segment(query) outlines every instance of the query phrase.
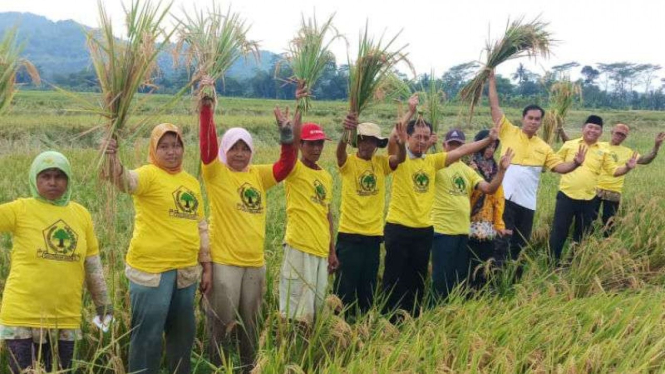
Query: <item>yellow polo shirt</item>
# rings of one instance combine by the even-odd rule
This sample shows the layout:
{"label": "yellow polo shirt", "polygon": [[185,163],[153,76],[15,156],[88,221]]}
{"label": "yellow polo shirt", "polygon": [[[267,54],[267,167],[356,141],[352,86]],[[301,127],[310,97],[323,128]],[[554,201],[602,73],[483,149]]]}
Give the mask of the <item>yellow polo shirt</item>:
{"label": "yellow polo shirt", "polygon": [[391,188],[391,197],[386,221],[392,223],[414,228],[423,228],[432,226],[431,212],[435,193],[434,184],[436,172],[445,167],[447,153],[441,152],[436,154],[425,154],[424,157],[413,158],[409,155],[405,161],[399,165],[393,174]]}
{"label": "yellow polo shirt", "polygon": [[462,162],[458,161],[445,168],[437,171],[435,182],[435,197],[432,210],[432,219],[435,233],[451,235],[468,235],[470,228],[470,198],[475,188],[483,179],[477,172]]}
{"label": "yellow polo shirt", "polygon": [[0,309],[0,324],[8,326],[76,329],[80,327],[81,318],[82,296],[85,273],[84,263],[87,257],[99,254],[98,242],[94,232],[92,218],[87,209],[77,203],[71,202],[66,206],[56,206],[31,198],[22,198],[9,203],[0,205],[0,232],[12,233],[11,267],[2,296],[2,305]]}
{"label": "yellow polo shirt", "polygon": [[170,174],[155,165],[149,164],[135,170],[138,177],[138,184],[136,190],[132,192],[135,210],[135,218],[133,234],[126,257],[127,264],[133,268],[146,272],[155,274],[175,269],[179,269],[197,265],[200,242],[198,223],[204,217],[203,202],[200,185],[196,179],[185,171],[175,174]]}
{"label": "yellow polo shirt", "polygon": [[383,236],[383,222],[385,203],[385,188],[386,176],[392,172],[389,161],[389,155],[374,155],[371,160],[364,160],[355,155],[348,155],[345,163],[339,169],[342,179],[341,213],[338,232],[371,236]]}
{"label": "yellow polo shirt", "polygon": [[[626,175],[616,177],[603,171],[599,177],[598,188],[615,192],[621,193],[624,185]],[[634,152],[632,149],[621,145],[612,145],[607,142],[602,142],[601,145],[605,146],[613,160],[615,161],[618,166],[624,165],[632,156]]]}
{"label": "yellow polo shirt", "polygon": [[506,172],[502,185],[504,190],[505,198],[519,205],[532,210],[536,210],[537,193],[543,168],[550,170],[563,162],[547,143],[535,135],[530,138],[519,128],[511,123],[503,115],[499,136],[501,144],[501,157],[505,154],[508,148],[512,148],[514,155],[511,165]]}
{"label": "yellow polo shirt", "polygon": [[236,172],[216,159],[209,164],[202,167],[204,182],[210,204],[211,213],[210,218],[210,236],[212,261],[219,264],[243,267],[260,267],[265,264],[264,257],[265,224],[266,214],[266,191],[277,184],[273,174],[273,165],[250,165],[246,172]]}
{"label": "yellow polo shirt", "polygon": [[582,137],[565,142],[557,154],[566,162],[572,162],[581,145],[587,146],[588,148],[585,159],[582,165],[573,171],[566,174],[562,175],[560,182],[559,189],[570,198],[578,200],[590,200],[594,198],[596,194],[595,192],[601,173],[606,173],[613,175],[618,167],[605,146],[598,142],[588,147]]}
{"label": "yellow polo shirt", "polygon": [[328,257],[331,240],[328,215],[332,198],[332,190],[333,186],[332,177],[326,170],[320,169],[316,170],[308,167],[298,160],[293,170],[285,180],[287,224],[285,238],[285,243],[298,250],[320,257]]}

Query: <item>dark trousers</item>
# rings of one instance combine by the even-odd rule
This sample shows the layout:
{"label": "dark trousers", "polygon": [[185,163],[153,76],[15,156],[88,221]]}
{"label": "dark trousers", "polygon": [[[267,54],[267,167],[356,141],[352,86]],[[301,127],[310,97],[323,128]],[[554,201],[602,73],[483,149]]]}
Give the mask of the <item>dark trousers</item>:
{"label": "dark trousers", "polygon": [[380,257],[380,244],[383,239],[379,236],[368,236],[344,233],[338,233],[336,245],[336,252],[339,262],[339,268],[336,274],[334,284],[335,293],[339,296],[346,307],[352,306],[362,313],[366,312],[373,305],[374,293],[376,287]]}
{"label": "dark trousers", "polygon": [[596,212],[597,198],[590,200],[578,200],[570,198],[559,190],[557,195],[553,223],[549,243],[551,253],[556,263],[560,260],[563,248],[569,233],[570,226],[574,219],[573,242],[580,242],[584,236],[589,232],[596,217]]}
{"label": "dark trousers", "polygon": [[598,198],[596,198],[595,212],[596,216],[600,215],[601,217],[604,229],[603,233],[605,237],[610,236],[613,230],[614,223],[614,219],[613,219],[618,211],[620,204],[619,200],[615,202],[613,201],[605,200]]}
{"label": "dark trousers", "polygon": [[419,315],[419,307],[422,302],[427,274],[429,258],[432,245],[433,227],[421,228],[412,228],[397,224],[387,223],[384,232],[386,254],[382,284],[382,291],[387,295],[386,312],[394,311],[399,308],[411,312],[415,316]]}
{"label": "dark trousers", "polygon": [[[37,365],[33,366],[39,357],[43,360],[46,372],[65,370],[70,368],[72,362],[75,342],[58,340],[56,346],[51,347],[51,341],[44,344],[38,344],[34,343],[32,338],[26,339],[14,339],[5,341],[9,355],[9,368],[11,373],[18,374],[29,368],[35,369]],[[53,355],[52,348],[55,348],[58,359],[57,368],[53,368]]]}
{"label": "dark trousers", "polygon": [[[469,268],[470,274],[469,273],[470,285],[478,289],[488,282],[485,274],[484,269],[480,268],[484,263],[492,258],[496,259],[497,253],[496,255],[495,248],[496,242],[493,240],[487,240],[479,241],[469,237],[468,245],[470,258],[469,260],[470,264]],[[496,262],[494,265],[499,266]]]}
{"label": "dark trousers", "polygon": [[469,263],[468,235],[448,235],[435,233],[433,238],[432,251],[432,283],[435,295],[439,299],[446,299],[453,288],[465,281],[468,275]]}
{"label": "dark trousers", "polygon": [[531,236],[535,211],[521,206],[509,200],[505,200],[505,207],[503,215],[506,230],[512,230],[512,235],[497,242],[497,256],[506,256],[496,260],[500,263],[507,259],[511,259],[516,260],[519,256],[523,247],[527,246]]}

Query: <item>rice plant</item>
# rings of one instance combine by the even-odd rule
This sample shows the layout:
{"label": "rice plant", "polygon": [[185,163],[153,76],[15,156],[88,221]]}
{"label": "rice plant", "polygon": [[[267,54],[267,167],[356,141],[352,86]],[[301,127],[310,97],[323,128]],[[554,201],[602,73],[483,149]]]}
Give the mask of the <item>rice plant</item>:
{"label": "rice plant", "polygon": [[582,87],[577,83],[571,82],[569,78],[566,78],[553,84],[550,90],[549,107],[543,119],[541,138],[549,144],[553,144],[559,133],[565,123],[566,115],[574,103],[582,100]]}
{"label": "rice plant", "polygon": [[26,70],[34,84],[39,85],[41,81],[39,73],[34,65],[28,60],[20,56],[23,46],[18,43],[17,38],[17,28],[15,27],[5,31],[4,37],[0,43],[0,116],[7,111],[16,92],[16,76],[18,72],[22,67]]}
{"label": "rice plant", "polygon": [[[241,57],[251,54],[258,60],[259,56],[259,42],[247,38],[250,28],[240,14],[232,12],[230,7],[224,14],[220,7],[214,1],[212,6],[206,13],[195,10],[193,14],[185,13],[185,19],[180,21],[178,42],[174,51],[174,55],[177,62],[184,55],[187,67],[194,67],[193,83],[208,75],[213,81],[224,78],[225,74],[232,65]],[[198,97],[216,100],[216,93],[214,85],[205,85],[199,88]]]}
{"label": "rice plant", "polygon": [[[327,65],[335,60],[334,56],[329,49],[332,42],[339,38],[344,38],[333,25],[334,14],[321,24],[318,23],[315,16],[306,20],[302,15],[301,26],[295,38],[290,41],[286,57],[286,61],[290,67],[293,73],[292,79],[298,87],[301,87],[310,92],[313,87],[322,75]],[[311,96],[306,96],[299,99],[297,107],[302,113],[306,113],[311,107]]]}
{"label": "rice plant", "polygon": [[523,16],[507,25],[504,37],[492,43],[488,40],[485,48],[486,60],[482,68],[467,85],[462,88],[459,95],[461,100],[469,104],[469,122],[473,115],[474,109],[480,100],[485,83],[489,77],[489,73],[502,63],[509,60],[524,57],[534,58],[538,56],[549,57],[551,49],[555,42],[551,34],[547,29],[548,23],[542,22],[537,18],[529,22],[525,22]]}
{"label": "rice plant", "polygon": [[[376,95],[377,89],[385,85],[385,81],[398,63],[403,62],[413,69],[404,51],[408,44],[398,48],[394,46],[399,33],[385,43],[382,37],[377,41],[369,35],[368,24],[365,29],[360,35],[357,58],[354,63],[349,62],[349,86],[348,90],[349,102],[349,111],[355,113],[360,117],[362,111],[368,107]],[[347,143],[352,143],[356,136],[350,131],[345,129],[344,138]]]}

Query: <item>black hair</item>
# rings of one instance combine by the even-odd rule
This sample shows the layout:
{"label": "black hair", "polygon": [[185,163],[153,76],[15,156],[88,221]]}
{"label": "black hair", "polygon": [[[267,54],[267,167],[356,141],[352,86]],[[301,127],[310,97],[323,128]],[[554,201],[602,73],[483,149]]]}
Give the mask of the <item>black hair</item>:
{"label": "black hair", "polygon": [[589,115],[583,125],[589,124],[594,124],[603,127],[603,120],[600,116],[594,115]]}
{"label": "black hair", "polygon": [[[481,130],[474,136],[474,141],[479,141],[489,137],[490,131],[486,129],[482,130]],[[500,142],[498,139],[494,141],[495,148],[499,148]],[[479,152],[484,152],[484,151],[487,147],[486,147]]]}
{"label": "black hair", "polygon": [[541,112],[541,118],[544,117],[545,113],[544,109],[541,107],[535,104],[532,104],[527,106],[523,109],[522,116],[523,117],[525,117],[528,112],[532,110],[537,110]]}
{"label": "black hair", "polygon": [[423,119],[419,118],[420,119],[415,119],[410,121],[407,125],[406,131],[408,135],[412,135],[413,134],[415,130],[415,126],[418,125],[420,126],[425,125],[430,129],[430,132],[433,132],[433,128],[431,124]]}

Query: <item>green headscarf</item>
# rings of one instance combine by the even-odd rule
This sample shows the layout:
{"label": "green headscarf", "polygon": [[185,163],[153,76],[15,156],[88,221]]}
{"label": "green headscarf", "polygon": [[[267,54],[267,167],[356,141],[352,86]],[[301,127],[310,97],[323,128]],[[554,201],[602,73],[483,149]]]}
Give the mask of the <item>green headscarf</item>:
{"label": "green headscarf", "polygon": [[[69,203],[71,195],[71,187],[72,183],[71,176],[72,175],[71,166],[67,158],[59,152],[51,151],[47,151],[38,155],[34,160],[30,168],[29,177],[30,192],[33,198],[48,203],[59,206],[65,206]],[[64,194],[58,199],[53,201],[46,199],[39,194],[37,187],[37,175],[43,171],[52,168],[56,168],[62,171],[67,176],[68,180],[67,188]]]}

